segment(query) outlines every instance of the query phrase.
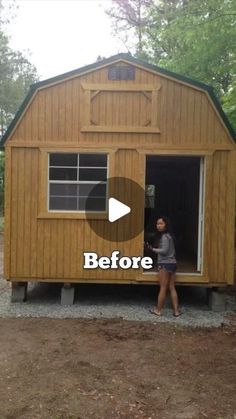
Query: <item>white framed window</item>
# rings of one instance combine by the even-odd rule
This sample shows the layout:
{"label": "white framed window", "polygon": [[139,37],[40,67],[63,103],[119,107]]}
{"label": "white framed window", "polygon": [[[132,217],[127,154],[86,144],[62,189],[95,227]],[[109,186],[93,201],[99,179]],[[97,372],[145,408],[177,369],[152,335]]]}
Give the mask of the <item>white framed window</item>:
{"label": "white framed window", "polygon": [[108,161],[107,154],[103,153],[58,153],[52,152],[48,154],[48,211],[82,211],[101,212],[106,211],[107,197],[107,183]]}

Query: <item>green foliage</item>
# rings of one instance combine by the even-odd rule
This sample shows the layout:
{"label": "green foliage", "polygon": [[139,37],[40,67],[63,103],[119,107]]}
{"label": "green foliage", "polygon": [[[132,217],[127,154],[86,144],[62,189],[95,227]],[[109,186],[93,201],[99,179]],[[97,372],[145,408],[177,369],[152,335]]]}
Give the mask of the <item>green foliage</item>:
{"label": "green foliage", "polygon": [[[153,7],[150,11],[150,17],[155,24],[152,27],[147,45],[154,53],[152,58],[160,65],[189,76],[210,84],[215,88],[219,96],[227,92],[235,74],[235,58],[236,38],[235,25],[236,9],[234,0],[193,0],[169,2],[165,0],[164,4],[163,13],[164,18],[160,18],[160,8]],[[157,57],[154,51],[155,43],[154,38],[159,38],[159,45],[161,45],[161,54]],[[161,27],[161,31],[157,28]]]}
{"label": "green foliage", "polygon": [[3,134],[10,122],[23,99],[31,84],[37,80],[37,73],[36,69],[21,52],[12,50],[9,45],[9,40],[7,36],[4,32],[4,26],[12,16],[3,17],[3,12],[6,4],[8,8],[13,4],[12,2],[4,3],[0,0],[0,79],[0,136]]}
{"label": "green foliage", "polygon": [[[236,59],[235,55],[236,47],[236,0],[154,0],[145,5],[145,0],[140,0],[145,8],[145,19],[143,19],[141,45],[142,55],[155,64],[173,71],[212,85],[223,104],[226,112],[233,123],[235,123],[235,107]],[[110,15],[112,19],[116,16],[116,23],[120,17],[120,24],[129,18],[130,14],[128,8],[123,8],[121,15],[120,1],[113,0],[117,14]],[[130,36],[125,26],[127,40]],[[132,51],[138,56],[137,47]],[[129,19],[130,28],[133,20]],[[137,0],[131,2],[137,4]],[[136,37],[136,47],[138,42]]]}
{"label": "green foliage", "polygon": [[[0,0],[0,139],[9,124],[28,90],[30,85],[37,80],[37,74],[36,69],[20,51],[15,51],[10,48],[8,37],[4,31],[5,27],[12,19],[16,9],[14,2],[10,0],[6,1]],[[0,151],[0,214],[3,213],[4,179],[4,153]]]}
{"label": "green foliage", "polygon": [[229,119],[234,127],[236,128],[236,79],[230,86],[227,93],[222,97],[223,108],[227,115],[228,115]]}
{"label": "green foliage", "polygon": [[28,90],[30,85],[37,80],[37,75],[36,68],[25,58],[21,52],[12,50],[9,45],[7,36],[0,30],[0,54],[1,58],[0,63],[0,133],[3,134],[7,126],[10,122],[14,114],[18,108],[25,95]]}

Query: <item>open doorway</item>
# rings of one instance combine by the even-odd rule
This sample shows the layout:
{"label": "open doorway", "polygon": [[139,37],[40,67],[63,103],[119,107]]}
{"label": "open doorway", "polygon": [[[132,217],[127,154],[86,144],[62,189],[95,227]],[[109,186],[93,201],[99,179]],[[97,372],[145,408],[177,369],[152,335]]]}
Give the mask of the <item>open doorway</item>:
{"label": "open doorway", "polygon": [[[187,273],[199,273],[201,269],[202,231],[203,174],[202,170],[203,164],[201,157],[193,157],[161,156],[151,155],[146,157],[146,188],[145,211],[145,222],[144,239],[154,245],[156,240],[156,234],[155,223],[157,218],[162,215],[167,215],[170,219],[172,224],[175,237],[178,268],[178,272]],[[148,250],[144,250],[145,255],[151,256]]]}

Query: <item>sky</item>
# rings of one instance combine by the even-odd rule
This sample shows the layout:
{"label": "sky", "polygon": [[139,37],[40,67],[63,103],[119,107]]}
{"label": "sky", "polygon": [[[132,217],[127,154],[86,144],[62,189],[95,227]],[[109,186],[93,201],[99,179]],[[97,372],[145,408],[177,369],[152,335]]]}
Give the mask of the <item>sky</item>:
{"label": "sky", "polygon": [[107,57],[122,52],[127,52],[122,42],[111,35],[111,19],[106,15],[105,11],[111,4],[111,0],[15,0],[18,8],[15,13],[15,17],[8,26],[7,32],[10,37],[10,45],[13,49],[21,51],[26,55],[30,62],[36,66],[40,80],[43,80],[83,66],[95,62],[98,56]]}

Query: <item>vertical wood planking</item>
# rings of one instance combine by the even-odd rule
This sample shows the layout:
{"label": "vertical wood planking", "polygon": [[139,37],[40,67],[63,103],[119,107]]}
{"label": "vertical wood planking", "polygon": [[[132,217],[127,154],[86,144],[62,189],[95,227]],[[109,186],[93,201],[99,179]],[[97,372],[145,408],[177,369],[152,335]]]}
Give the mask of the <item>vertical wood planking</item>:
{"label": "vertical wood planking", "polygon": [[189,90],[185,87],[183,87],[186,93],[187,109],[187,115],[186,134],[186,138],[183,143],[187,142],[186,143],[187,147],[190,142],[192,144],[194,141],[194,132],[195,126],[194,128],[195,110],[195,98],[193,92],[190,92],[193,94],[189,94]]}
{"label": "vertical wood planking", "polygon": [[11,214],[11,219],[10,236],[8,240],[10,239],[10,259],[11,265],[10,269],[11,277],[13,278],[17,276],[17,229],[18,217],[17,219],[18,211],[17,186],[18,180],[18,156],[19,150],[16,148],[11,148],[11,168],[10,166],[11,173],[11,194],[9,211],[11,211],[10,216]]}
{"label": "vertical wood planking", "polygon": [[71,118],[72,118],[71,122],[72,128],[72,138],[73,142],[78,143],[79,139],[80,123],[79,103],[80,98],[79,93],[79,84],[78,79],[73,79],[71,83],[72,83],[72,102],[73,104],[72,109],[72,113]]}
{"label": "vertical wood planking", "polygon": [[166,125],[167,123],[167,92],[166,94],[167,88],[167,83],[164,79],[160,81],[161,87],[159,94],[160,106],[161,104],[160,111],[158,125],[160,129],[159,140],[159,142],[164,143],[166,143],[167,139]]}
{"label": "vertical wood planking", "polygon": [[170,81],[168,81],[167,86],[167,107],[168,111],[166,117],[167,117],[166,122],[167,144],[173,143],[171,142],[174,141],[175,132],[174,134],[174,84]]}
{"label": "vertical wood planking", "polygon": [[11,204],[12,198],[11,200],[12,178],[11,174],[12,168],[12,157],[11,159],[12,150],[10,147],[6,147],[5,152],[5,193],[4,212],[5,216],[4,223],[4,275],[6,279],[9,279],[11,274],[11,230],[12,208]]}
{"label": "vertical wood planking", "polygon": [[178,146],[180,142],[180,134],[181,114],[181,86],[177,83],[175,83],[173,87],[174,89],[174,105],[173,124],[173,136],[172,141],[174,145]]}
{"label": "vertical wood planking", "polygon": [[49,251],[50,257],[50,263],[49,272],[50,278],[57,278],[57,258],[58,250],[57,245],[58,247],[57,238],[57,220],[50,220],[50,247]]}
{"label": "vertical wood planking", "polygon": [[70,143],[74,140],[72,136],[72,124],[73,106],[73,102],[72,97],[73,99],[72,85],[72,81],[68,81],[65,85],[65,89],[66,101],[65,99],[66,107],[66,142],[70,142]]}
{"label": "vertical wood planking", "polygon": [[64,220],[57,220],[57,277],[59,278],[63,278],[64,276],[64,238],[65,240],[64,232],[64,228],[65,224]]}
{"label": "vertical wood planking", "polygon": [[33,107],[29,106],[26,112],[24,119],[24,123],[25,127],[24,132],[24,139],[25,141],[30,143],[32,140],[32,108]]}
{"label": "vertical wood planking", "polygon": [[208,107],[207,98],[206,96],[202,94],[201,97],[201,117],[200,128],[201,132],[200,139],[201,143],[209,144],[208,143]]}
{"label": "vertical wood planking", "polygon": [[214,125],[214,114],[213,109],[208,107],[208,130],[207,134],[208,144],[214,144],[215,142]]}
{"label": "vertical wood planking", "polygon": [[42,238],[43,244],[43,278],[49,278],[50,276],[50,240],[51,228],[51,224],[50,220],[44,220],[43,225],[43,234]]}
{"label": "vertical wood planking", "polygon": [[193,142],[198,145],[201,141],[201,93],[200,93],[196,91],[194,93],[195,106],[194,121],[194,126],[193,124],[194,129],[193,138],[194,138]]}
{"label": "vertical wood planking", "polygon": [[[38,141],[38,124],[39,120],[38,111],[38,96],[35,96],[31,105],[32,110],[31,114],[32,122],[32,136],[31,141],[36,142],[34,141]],[[49,111],[52,112],[52,110]]]}
{"label": "vertical wood planking", "polygon": [[227,216],[225,230],[225,235],[226,239],[225,244],[225,251],[226,255],[225,260],[225,281],[229,284],[233,284],[234,280],[234,258],[235,248],[234,244],[235,224],[235,220],[236,188],[236,151],[232,152],[228,152],[227,167],[227,175],[226,192],[227,190],[226,200],[225,204],[227,212]]}
{"label": "vertical wood planking", "polygon": [[66,116],[65,97],[65,83],[62,83],[58,85],[59,106],[59,119],[58,124],[59,128],[58,133],[58,141],[65,142],[66,142],[66,122],[67,114]]}
{"label": "vertical wood planking", "polygon": [[91,93],[90,95],[90,90],[85,90],[84,94],[85,98],[85,104],[84,102],[85,109],[84,124],[88,126],[90,125],[90,119],[91,115],[90,102],[91,98],[90,100]]}
{"label": "vertical wood planking", "polygon": [[64,263],[64,270],[63,274],[65,278],[70,278],[71,274],[70,263],[71,243],[70,225],[72,221],[70,220],[65,220],[64,223],[63,233],[64,237],[64,253],[63,257]]}
{"label": "vertical wood planking", "polygon": [[38,94],[38,141],[44,142],[45,140],[45,92],[43,91],[39,91]]}
{"label": "vertical wood planking", "polygon": [[51,142],[52,140],[52,90],[50,89],[46,89],[44,95],[45,93],[45,141]]}
{"label": "vertical wood planking", "polygon": [[152,93],[152,97],[151,112],[151,126],[157,126],[158,124],[158,93],[160,93],[156,90],[155,89]]}
{"label": "vertical wood planking", "polygon": [[[136,135],[136,144],[149,144],[158,142],[165,143],[170,146],[173,138],[178,145],[181,138],[181,145],[195,142],[196,144],[209,145],[215,143],[228,144],[228,139],[224,128],[206,93],[196,90],[177,81],[170,80],[159,74],[155,75],[145,70],[136,69],[136,80],[126,82],[130,85],[137,83],[152,85],[161,84],[160,94],[157,103],[157,112],[154,112],[157,119],[157,125],[162,127],[160,134],[144,134],[142,139],[141,135]],[[41,88],[33,99],[22,120],[15,132],[14,138],[29,141],[47,141],[78,142],[80,134],[80,125],[86,125],[88,121],[88,112],[86,117],[84,113],[86,102],[90,106],[88,95],[81,87],[81,81],[88,83],[111,83],[107,77],[107,67],[70,80],[66,80],[55,85]],[[94,107],[96,115],[102,113],[101,122],[110,125],[109,121],[113,118],[113,126],[118,121],[118,125],[126,121],[130,125],[145,124],[151,116],[150,103],[142,94],[125,92],[119,93],[106,92],[99,94],[95,101],[99,99],[99,103]],[[105,134],[101,132],[92,134],[81,134],[81,139],[108,144],[116,138],[114,134]],[[130,144],[135,136],[123,134],[119,137],[124,141],[129,138]],[[187,104],[187,128],[184,124],[185,115],[182,122],[179,113],[186,115],[186,102]],[[124,81],[114,82],[114,86],[124,84]],[[122,109],[121,113],[117,112],[119,102]],[[126,105],[130,102],[124,96],[130,96],[131,105]],[[160,97],[164,105],[160,107]],[[182,95],[186,98],[185,102],[181,99]],[[112,100],[112,106],[109,106],[108,102]],[[186,135],[182,135],[183,129]]]}
{"label": "vertical wood planking", "polygon": [[229,192],[226,190],[227,182],[227,152],[220,152],[219,155],[219,197],[218,228],[218,236],[217,240],[218,246],[217,245],[218,251],[218,279],[221,283],[225,281],[225,258],[226,246],[225,246],[227,238],[225,237],[226,225],[227,221],[226,194]]}
{"label": "vertical wood planking", "polygon": [[20,124],[18,125],[17,130],[17,139],[18,137],[21,141],[25,141],[25,126],[24,119],[22,119]]}
{"label": "vertical wood planking", "polygon": [[188,96],[186,90],[184,86],[181,86],[181,104],[180,102],[181,109],[181,113],[180,130],[180,134],[179,143],[181,144],[185,142],[187,143],[188,142],[189,134],[187,131],[188,117]]}
{"label": "vertical wood planking", "polygon": [[[82,239],[84,243],[84,251],[89,252],[93,249],[92,243],[91,240],[91,234],[90,227],[87,220],[84,220],[84,235]],[[87,270],[85,271],[84,271],[86,275],[86,278],[91,278],[94,274],[92,270]]]}
{"label": "vertical wood planking", "polygon": [[212,191],[212,201],[214,202],[214,206],[212,206],[212,226],[211,235],[212,245],[211,264],[212,268],[211,272],[212,272],[211,276],[212,282],[218,282],[219,262],[218,258],[220,253],[221,248],[221,244],[219,242],[219,211],[220,189],[219,187],[220,183],[220,169],[219,164],[220,154],[219,152],[215,152],[213,160],[213,168]]}
{"label": "vertical wood planking", "polygon": [[[68,142],[78,144],[78,140],[94,142],[94,151],[98,143],[104,147],[113,145],[119,147],[112,170],[119,176],[126,176],[138,182],[146,181],[143,168],[145,155],[138,156],[135,147],[155,146],[161,142],[166,145],[166,150],[180,146],[192,147],[193,142],[198,146],[213,148],[213,143],[229,145],[224,129],[205,93],[140,69],[136,73],[137,79],[128,84],[162,84],[152,110],[152,119],[157,118],[155,123],[162,129],[160,134],[97,133],[91,134],[79,134],[80,125],[86,125],[83,113],[85,95],[80,86],[81,80],[90,83],[107,83],[107,68],[68,81],[62,82],[57,85],[41,89],[33,100],[12,138],[30,143],[37,141],[45,142],[61,141],[62,147]],[[109,277],[109,273],[97,270],[84,272],[82,268],[82,251],[87,250],[97,250],[102,254],[109,254],[114,246],[121,250],[124,254],[139,254],[142,246],[142,235],[128,242],[114,243],[104,241],[91,231],[86,220],[48,220],[36,219],[40,209],[39,204],[46,199],[47,188],[46,167],[38,167],[38,150],[31,148],[22,150],[12,148],[11,182],[11,195],[5,196],[11,204],[11,213],[6,214],[6,223],[10,226],[11,234],[7,233],[9,229],[6,225],[6,243],[11,252],[11,256],[6,252],[10,274],[20,277],[76,278],[81,277],[105,279]],[[235,192],[232,188],[234,180],[232,157],[226,152],[217,151],[213,157],[207,157],[207,171],[212,175],[212,179],[206,178],[207,185],[205,240],[205,251],[206,267],[209,266],[211,282],[233,281],[230,265],[232,261],[233,196]],[[98,105],[94,106],[97,122],[112,125],[142,125],[151,115],[151,102],[141,93],[115,92],[107,92],[98,95],[95,99]],[[133,271],[112,272],[114,278],[132,279]],[[39,176],[41,178],[43,194],[37,202]],[[113,83],[121,85],[125,81]],[[121,149],[124,145],[130,149]],[[222,241],[225,248],[222,253]]]}
{"label": "vertical wood planking", "polygon": [[83,269],[83,253],[85,249],[84,248],[84,239],[83,241],[84,235],[84,220],[78,220],[77,224],[76,235],[77,242],[78,244],[77,249],[76,268],[76,276],[79,277],[82,275],[83,276],[85,271]]}
{"label": "vertical wood planking", "polygon": [[31,172],[30,176],[31,182],[31,226],[30,247],[30,258],[29,262],[30,270],[30,277],[36,277],[37,273],[37,256],[38,252],[37,233],[37,228],[38,222],[37,224],[38,206],[38,199],[39,177],[39,165],[38,163],[39,153],[37,149],[31,149]]}
{"label": "vertical wood planking", "polygon": [[17,273],[19,277],[23,277],[24,275],[24,223],[25,199],[26,198],[25,193],[24,187],[25,173],[25,148],[18,150],[18,165],[17,192],[16,190],[17,196],[17,226],[17,250],[16,248],[17,254]]}
{"label": "vertical wood planking", "polygon": [[53,86],[52,89],[52,112],[51,110],[52,116],[52,141],[58,141],[59,139],[59,94],[57,86]]}
{"label": "vertical wood planking", "polygon": [[28,148],[29,149],[25,149],[24,162],[24,180],[22,183],[21,187],[24,191],[24,205],[23,216],[20,222],[23,224],[24,234],[24,240],[22,244],[23,260],[23,273],[25,277],[30,276],[30,266],[31,250],[30,246],[31,240],[31,223],[32,219],[31,214],[32,196],[31,181],[31,175],[32,177],[31,171],[32,149]]}
{"label": "vertical wood planking", "polygon": [[37,258],[36,262],[37,270],[37,278],[43,278],[44,272],[44,221],[42,220],[38,220],[37,225]]}

